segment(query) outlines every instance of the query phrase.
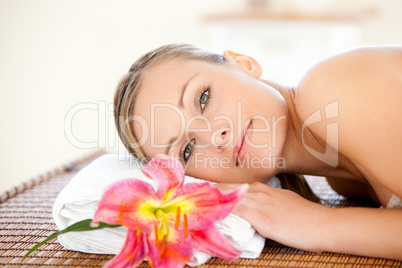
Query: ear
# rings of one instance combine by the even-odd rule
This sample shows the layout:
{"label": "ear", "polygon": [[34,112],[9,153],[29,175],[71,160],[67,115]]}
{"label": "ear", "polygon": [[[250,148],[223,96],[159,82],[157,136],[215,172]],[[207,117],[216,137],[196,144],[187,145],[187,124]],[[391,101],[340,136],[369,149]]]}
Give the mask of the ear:
{"label": "ear", "polygon": [[261,66],[256,60],[251,57],[238,53],[229,50],[225,50],[223,56],[228,62],[235,65],[241,69],[248,74],[255,78],[259,78],[262,74],[262,68]]}

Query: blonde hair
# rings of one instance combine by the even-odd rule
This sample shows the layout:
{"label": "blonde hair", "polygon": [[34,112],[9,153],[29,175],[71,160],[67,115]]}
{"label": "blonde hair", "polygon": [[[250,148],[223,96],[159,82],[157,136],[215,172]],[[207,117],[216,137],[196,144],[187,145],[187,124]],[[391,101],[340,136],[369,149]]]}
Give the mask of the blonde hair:
{"label": "blonde hair", "polygon": [[[114,98],[114,109],[115,123],[120,139],[130,154],[146,163],[150,160],[144,153],[139,146],[130,123],[133,119],[133,115],[136,98],[140,89],[142,76],[146,70],[157,64],[167,60],[197,60],[204,61],[216,64],[225,64],[226,61],[222,55],[215,53],[194,45],[181,43],[182,44],[169,44],[158,48],[147,53],[134,62],[128,72],[121,79],[117,87]],[[281,181],[283,188],[291,190],[312,201],[319,202],[319,198],[315,195],[307,183],[304,177],[300,175],[284,173],[276,175]]]}

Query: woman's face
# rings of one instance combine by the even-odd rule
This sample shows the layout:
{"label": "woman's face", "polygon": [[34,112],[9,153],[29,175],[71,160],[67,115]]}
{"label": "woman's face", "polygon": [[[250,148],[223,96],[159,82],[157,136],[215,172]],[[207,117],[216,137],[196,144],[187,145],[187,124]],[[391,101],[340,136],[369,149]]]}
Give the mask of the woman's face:
{"label": "woman's face", "polygon": [[250,183],[256,181],[265,182],[276,173],[277,166],[285,164],[280,157],[287,131],[287,107],[284,99],[277,90],[259,81],[247,67],[240,68],[231,63],[221,65],[194,60],[168,60],[150,68],[144,73],[134,109],[134,134],[146,155],[151,158],[157,154],[165,154],[180,158],[185,166],[187,175],[215,182]]}

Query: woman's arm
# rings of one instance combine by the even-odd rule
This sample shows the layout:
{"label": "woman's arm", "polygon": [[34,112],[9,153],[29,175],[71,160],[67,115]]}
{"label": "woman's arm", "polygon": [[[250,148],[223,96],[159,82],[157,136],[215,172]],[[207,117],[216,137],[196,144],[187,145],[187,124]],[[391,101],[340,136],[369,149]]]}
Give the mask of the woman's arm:
{"label": "woman's arm", "polygon": [[349,199],[362,199],[371,200],[379,206],[381,206],[380,202],[376,196],[374,191],[370,185],[361,181],[350,179],[339,178],[329,177],[325,177],[327,182],[335,192]]}
{"label": "woman's arm", "polygon": [[291,191],[273,188],[260,183],[251,184],[248,192],[233,212],[251,223],[260,234],[283,244],[304,250],[320,252],[325,251],[402,260],[402,210],[366,208],[330,208],[308,201]]}

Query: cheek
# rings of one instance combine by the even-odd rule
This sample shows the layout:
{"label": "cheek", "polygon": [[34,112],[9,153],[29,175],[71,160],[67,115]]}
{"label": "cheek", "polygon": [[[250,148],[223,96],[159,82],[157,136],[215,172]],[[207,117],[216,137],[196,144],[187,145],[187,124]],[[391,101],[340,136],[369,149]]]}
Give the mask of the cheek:
{"label": "cheek", "polygon": [[207,156],[201,153],[198,155],[194,154],[191,162],[186,171],[186,175],[189,175],[193,177],[213,182],[222,183],[245,183],[257,181],[260,176],[258,170],[253,169],[246,163],[243,168],[234,168],[229,158],[214,156]]}
{"label": "cheek", "polygon": [[208,154],[208,150],[201,150],[198,152],[193,154],[192,159],[186,170],[186,175],[188,175],[201,179],[214,182],[221,182],[223,178],[227,177],[229,173],[234,173],[230,161],[230,159],[224,156],[223,157],[216,155],[212,155]]}
{"label": "cheek", "polygon": [[274,152],[276,147],[280,147],[283,143],[286,137],[287,127],[287,118],[285,114],[281,115],[277,116],[274,115],[269,118],[260,117],[256,116],[252,123],[256,126],[255,127],[253,135],[253,140],[252,138],[253,143],[258,145],[257,148],[271,148]]}
{"label": "cheek", "polygon": [[227,155],[217,154],[212,152],[210,148],[200,149],[196,151],[193,155],[188,169],[192,172],[197,172],[199,173],[206,172],[210,174],[221,172],[221,170],[228,170],[232,169],[232,165],[231,160]]}

